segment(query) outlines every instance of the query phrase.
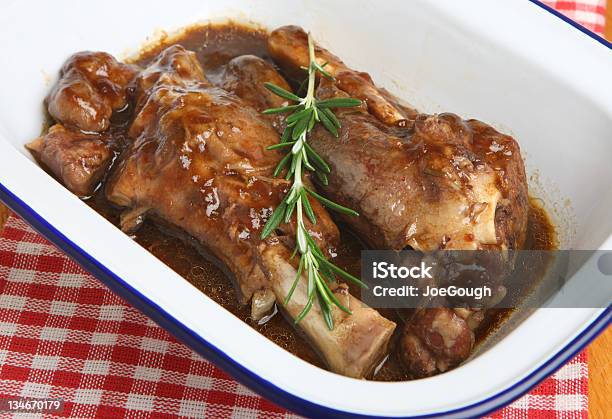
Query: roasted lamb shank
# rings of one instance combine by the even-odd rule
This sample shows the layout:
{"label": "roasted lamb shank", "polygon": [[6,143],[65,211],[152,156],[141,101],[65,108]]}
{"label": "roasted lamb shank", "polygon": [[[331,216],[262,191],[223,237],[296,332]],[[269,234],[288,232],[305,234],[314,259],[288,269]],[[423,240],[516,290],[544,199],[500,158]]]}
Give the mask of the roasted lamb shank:
{"label": "roasted lamb shank", "polygon": [[[261,230],[275,207],[279,204],[289,185],[287,181],[273,177],[272,172],[282,156],[265,148],[278,142],[280,136],[269,121],[236,95],[209,83],[193,54],[177,46],[164,50],[136,80],[136,114],[128,131],[133,143],[122,155],[106,185],[106,194],[110,201],[131,211],[125,218],[127,228],[134,228],[134,221],[146,215],[187,233],[223,262],[235,276],[241,301],[245,303],[252,299],[255,307],[284,300],[296,276],[296,267],[289,259],[294,240],[292,226],[281,225],[275,234],[265,240],[260,239]],[[314,306],[299,325],[334,372],[354,377],[366,377],[385,353],[395,324],[350,295],[344,285],[334,284],[336,296],[353,311],[351,316],[334,308],[335,328],[329,331],[318,308]],[[338,230],[324,209],[314,199],[311,204],[317,214],[318,224],[307,225],[323,250],[334,246],[338,236]],[[289,317],[296,318],[306,303],[307,285],[302,279],[285,309]]]}
{"label": "roasted lamb shank", "polygon": [[[360,217],[345,217],[345,221],[373,248],[400,250],[406,248],[427,252],[444,249],[504,251],[521,247],[525,237],[528,203],[526,178],[518,144],[515,140],[476,120],[464,120],[453,114],[428,115],[419,113],[401,104],[385,91],[376,87],[368,75],[351,70],[338,58],[325,49],[316,47],[317,59],[334,78],[333,82],[322,78],[317,93],[319,99],[350,96],[362,99],[366,104],[360,109],[338,110],[337,115],[342,125],[337,139],[324,129],[316,128],[309,143],[332,167],[328,186],[321,186],[321,190],[334,201],[359,211]],[[467,308],[451,309],[442,307],[418,310],[407,320],[402,341],[402,354],[411,373],[416,376],[428,376],[445,370],[466,359],[474,343],[474,330],[484,315],[482,311]],[[299,74],[301,67],[308,65],[307,35],[300,27],[288,26],[272,31],[268,43],[269,54],[289,74]]]}

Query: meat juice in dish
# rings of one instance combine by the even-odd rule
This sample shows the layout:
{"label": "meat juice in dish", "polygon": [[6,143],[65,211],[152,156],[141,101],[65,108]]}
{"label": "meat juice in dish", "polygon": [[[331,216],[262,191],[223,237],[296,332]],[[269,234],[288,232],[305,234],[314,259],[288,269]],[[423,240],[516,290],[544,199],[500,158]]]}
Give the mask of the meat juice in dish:
{"label": "meat juice in dish", "polygon": [[[360,290],[340,285],[333,292],[354,308],[351,316],[335,311],[335,331],[326,330],[314,310],[296,327],[277,313],[277,301],[287,292],[285,277],[295,275],[295,267],[286,262],[294,241],[291,223],[279,227],[270,241],[256,239],[271,207],[277,206],[288,184],[270,175],[280,155],[264,148],[277,142],[284,125],[282,117],[260,115],[263,109],[282,106],[284,101],[264,88],[263,82],[272,82],[288,90],[298,88],[300,66],[308,65],[305,33],[298,27],[282,27],[271,33],[228,23],[190,28],[180,36],[150,47],[128,65],[102,53],[78,53],[67,61],[46,101],[53,127],[30,145],[37,159],[69,189],[214,300],[279,345],[311,363],[345,375],[389,381],[403,380],[439,373],[462,362],[477,343],[498,326],[510,312],[502,309],[458,313],[449,309],[418,313],[364,308],[356,298]],[[354,72],[328,51],[317,47],[317,56],[335,77],[335,83],[320,80],[317,93],[320,98],[350,96],[362,99],[367,106],[336,112],[343,125],[338,140],[316,127],[312,144],[333,167],[329,186],[318,185],[322,192],[362,213],[359,219],[331,216],[315,199],[311,201],[319,223],[310,226],[320,246],[334,256],[334,263],[359,277],[360,251],[366,247],[400,249],[409,246],[417,250],[501,247],[548,250],[555,247],[554,230],[543,210],[528,200],[520,152],[514,140],[477,121],[464,121],[452,114],[424,115],[402,104],[385,91],[376,87],[365,73]],[[459,323],[459,336],[468,342],[467,349],[437,348],[428,341],[434,319]],[[444,234],[460,205],[470,206],[482,222]],[[431,206],[443,208],[444,219],[428,219],[428,234],[408,234],[412,220],[426,214]],[[382,156],[400,166],[415,160],[420,162],[401,176],[378,165],[359,166]],[[383,209],[375,205],[392,196],[408,209],[401,217],[393,213],[378,218]],[[494,143],[511,154],[501,159],[483,152]],[[426,186],[422,195],[407,194],[406,182]],[[379,192],[363,200],[358,186]],[[371,148],[355,147],[360,138],[369,138]],[[350,172],[351,166],[364,177],[356,184]],[[489,170],[502,164],[505,175],[501,177]],[[541,269],[535,269],[534,280],[546,269],[544,260]],[[466,182],[475,193],[461,194]],[[284,314],[296,318],[298,306]],[[350,330],[368,330],[351,336]],[[423,149],[434,157],[422,158]]]}

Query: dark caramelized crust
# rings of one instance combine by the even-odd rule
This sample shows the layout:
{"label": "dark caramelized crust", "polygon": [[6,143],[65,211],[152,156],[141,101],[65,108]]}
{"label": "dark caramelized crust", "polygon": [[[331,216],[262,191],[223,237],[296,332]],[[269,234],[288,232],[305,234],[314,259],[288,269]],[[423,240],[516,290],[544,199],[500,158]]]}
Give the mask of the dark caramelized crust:
{"label": "dark caramelized crust", "polygon": [[102,52],[92,52],[86,51],[74,54],[66,62],[60,72],[60,77],[47,98],[48,111],[53,118],[65,125],[88,132],[103,132],[109,128],[112,113],[125,107],[128,103],[127,87],[138,70],[133,66],[118,62],[109,54]]}
{"label": "dark caramelized crust", "polygon": [[50,128],[46,134],[31,143],[27,146],[36,154],[38,159],[47,166],[64,185],[75,194],[82,197],[90,196],[101,180],[109,166],[113,156],[113,152],[110,146],[109,136],[105,134],[87,134],[77,131],[67,129],[59,123]]}
{"label": "dark caramelized crust", "polygon": [[[325,70],[335,77],[339,87],[353,97],[363,100],[371,113],[384,122],[390,125],[403,125],[411,111],[389,101],[387,92],[375,86],[370,76],[366,73],[354,71],[345,65],[339,58],[320,46],[315,46],[316,61],[321,65],[325,64]],[[303,29],[297,26],[283,26],[273,31],[270,35],[268,41],[268,50],[276,62],[287,72],[300,80],[304,78],[303,68],[307,68],[309,64],[309,59],[307,35]]]}
{"label": "dark caramelized crust", "polygon": [[[524,244],[528,213],[528,193],[524,167],[518,144],[515,140],[476,120],[465,121],[455,114],[425,115],[402,107],[388,94],[375,86],[368,75],[347,68],[338,58],[322,48],[316,47],[317,57],[335,78],[333,82],[321,79],[317,94],[319,99],[350,96],[362,99],[367,106],[356,109],[338,109],[336,113],[341,123],[338,140],[320,126],[315,129],[310,141],[314,149],[330,164],[332,171],[328,185],[320,189],[334,201],[359,211],[360,217],[344,217],[345,221],[374,248],[399,250],[408,247],[421,251],[436,251],[442,249],[471,250],[500,250],[520,248]],[[482,319],[482,312],[474,309],[460,309],[462,316],[448,308],[419,310],[407,319],[400,350],[409,372],[416,377],[436,374],[456,365],[468,357],[474,341],[473,330]],[[282,27],[272,33],[269,40],[269,52],[286,70],[294,72],[308,62],[307,35],[298,27]],[[500,282],[512,263],[497,253],[487,260],[498,274],[487,279],[497,295],[491,301],[498,301],[506,293]]]}
{"label": "dark caramelized crust", "polygon": [[527,181],[523,162],[518,142],[511,137],[500,133],[490,126],[478,120],[470,120],[466,122],[472,130],[474,139],[473,146],[474,153],[496,172],[498,187],[502,195],[496,209],[495,221],[498,243],[504,243],[508,249],[521,249],[525,241],[529,209]]}
{"label": "dark caramelized crust", "polygon": [[287,82],[277,71],[271,64],[259,57],[252,55],[243,55],[234,58],[228,62],[222,75],[221,87],[226,90],[234,93],[253,107],[258,111],[261,112],[269,108],[276,108],[287,104],[287,100],[273,94],[265,87],[265,83],[272,83],[290,92],[291,88]]}
{"label": "dark caramelized crust", "polygon": [[172,45],[162,51],[144,70],[139,73],[135,83],[136,87],[136,101],[138,105],[136,109],[137,114],[146,100],[146,94],[162,76],[165,80],[165,84],[177,84],[191,82],[208,84],[208,81],[194,52],[190,51],[179,45]]}
{"label": "dark caramelized crust", "polygon": [[[259,252],[261,230],[289,187],[289,182],[271,176],[282,155],[265,148],[278,142],[278,133],[259,113],[233,94],[203,82],[196,82],[190,74],[184,80],[164,72],[146,93],[147,99],[133,121],[129,131],[134,141],[116,168],[107,186],[108,199],[118,205],[131,208],[141,214],[147,211],[183,230],[198,240],[227,265],[237,278],[243,303],[248,301],[253,292],[266,286],[265,274],[260,267]],[[310,227],[322,242],[336,242],[338,235],[337,229],[323,209],[319,207],[318,216],[320,222]],[[282,225],[281,230],[295,231]],[[162,52],[161,59],[168,53]]]}
{"label": "dark caramelized crust", "polygon": [[408,368],[415,376],[420,377],[430,376],[447,370],[455,366],[468,357],[474,343],[474,336],[466,322],[452,310],[447,308],[433,308],[418,311],[406,325],[400,343],[403,359]]}

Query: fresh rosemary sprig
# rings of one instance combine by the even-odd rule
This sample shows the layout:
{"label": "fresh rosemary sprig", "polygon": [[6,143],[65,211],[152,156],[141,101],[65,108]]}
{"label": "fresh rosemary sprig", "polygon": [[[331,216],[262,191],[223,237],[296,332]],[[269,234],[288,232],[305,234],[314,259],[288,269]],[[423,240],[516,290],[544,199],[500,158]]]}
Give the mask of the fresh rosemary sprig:
{"label": "fresh rosemary sprig", "polygon": [[288,223],[295,212],[297,226],[295,255],[298,251],[301,255],[296,277],[289,292],[284,301],[285,306],[290,300],[302,273],[306,273],[308,282],[307,289],[308,296],[307,303],[295,320],[297,324],[307,315],[317,298],[325,321],[330,331],[334,327],[332,313],[333,304],[350,315],[351,311],[339,301],[328,285],[337,275],[362,287],[367,287],[362,281],[332,263],[328,260],[306,228],[304,221],[304,212],[312,224],[318,222],[308,199],[309,195],[318,200],[325,206],[342,213],[357,216],[357,212],[336,203],[322,196],[306,186],[303,181],[305,170],[313,172],[324,185],[328,184],[327,176],[332,170],[320,155],[316,153],[308,143],[308,134],[319,121],[333,136],[338,137],[338,130],[341,124],[330,108],[351,107],[361,105],[361,100],[350,98],[336,98],[321,100],[315,98],[316,73],[328,78],[334,78],[324,69],[325,64],[319,65],[316,61],[313,41],[309,32],[308,37],[309,59],[306,95],[302,98],[272,83],[265,83],[265,87],[275,94],[294,103],[283,107],[268,109],[262,113],[267,114],[289,113],[286,119],[287,125],[278,144],[268,147],[269,150],[285,148],[291,149],[279,163],[274,172],[274,176],[278,176],[287,166],[286,179],[292,181],[292,185],[287,194],[268,220],[261,233],[261,238],[265,239],[283,222]]}

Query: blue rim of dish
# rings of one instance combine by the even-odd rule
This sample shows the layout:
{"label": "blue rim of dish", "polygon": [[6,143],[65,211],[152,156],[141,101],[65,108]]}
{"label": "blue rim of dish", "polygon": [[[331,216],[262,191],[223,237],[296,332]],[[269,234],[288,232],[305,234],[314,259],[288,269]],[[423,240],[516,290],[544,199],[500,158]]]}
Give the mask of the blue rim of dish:
{"label": "blue rim of dish", "polygon": [[[0,199],[35,229],[118,295],[134,307],[138,309],[195,351],[229,374],[243,384],[275,403],[303,416],[339,418],[346,417],[373,418],[378,417],[343,411],[320,405],[290,393],[252,372],[170,315],[159,306],[123,280],[65,236],[13,193],[0,183]],[[405,418],[469,417],[486,415],[510,403],[526,393],[563,365],[583,349],[612,323],[612,306],[609,306],[574,339],[530,374],[508,388],[490,397],[467,406],[448,411],[416,416],[410,416]],[[551,13],[612,50],[612,43],[585,28],[538,0],[528,0]]]}
{"label": "blue rim of dish", "polygon": [[[304,416],[337,418],[346,417],[372,418],[376,416],[351,413],[320,405],[290,393],[252,372],[170,315],[159,306],[123,280],[65,236],[24,202],[0,183],[0,201],[2,201],[40,233],[127,302],[138,309],[185,344],[245,385],[275,403]],[[418,416],[410,416],[410,418],[462,417],[481,416],[503,407],[524,394],[563,365],[586,346],[612,322],[612,307],[609,306],[575,338],[556,354],[530,374],[515,384],[493,396],[470,405],[448,411]]]}

